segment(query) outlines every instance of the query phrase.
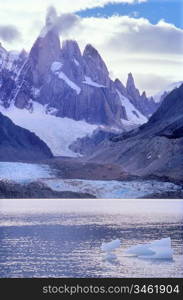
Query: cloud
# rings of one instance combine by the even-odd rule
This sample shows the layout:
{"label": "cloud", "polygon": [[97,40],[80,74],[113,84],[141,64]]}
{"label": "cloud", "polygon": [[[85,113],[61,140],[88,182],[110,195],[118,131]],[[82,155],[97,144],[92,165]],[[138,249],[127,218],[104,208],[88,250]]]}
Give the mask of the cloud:
{"label": "cloud", "polygon": [[161,76],[151,73],[144,74],[138,73],[136,73],[135,78],[136,84],[142,91],[143,87],[149,87],[148,89],[148,93],[149,95],[153,95],[160,91],[165,89],[168,85],[172,83],[171,79],[167,79],[166,77]]}
{"label": "cloud", "polygon": [[11,25],[0,25],[0,38],[4,41],[10,43],[14,41],[15,40],[16,40],[20,39],[21,35],[17,28],[15,26]]}
{"label": "cloud", "polygon": [[[115,77],[121,78],[123,82],[126,81],[126,77],[127,73],[132,72],[137,80],[137,82],[142,90],[146,89],[149,94],[154,94],[160,89],[160,85],[164,86],[169,82],[182,80],[183,76],[183,60],[182,56],[183,46],[183,30],[177,28],[173,25],[162,21],[155,25],[151,24],[147,19],[141,18],[138,19],[127,16],[113,16],[106,18],[93,18],[95,17],[81,19],[80,26],[73,27],[72,31],[67,34],[64,33],[61,35],[63,39],[68,38],[72,38],[77,40],[82,48],[83,49],[87,43],[93,44],[99,51],[106,62],[110,72]],[[151,85],[149,80],[141,80],[148,76],[150,77],[153,73]]]}
{"label": "cloud", "polygon": [[162,20],[158,24],[154,25],[150,23],[147,19],[135,19],[127,17],[123,17],[118,21],[121,31],[113,34],[113,36],[109,40],[107,45],[111,48],[122,49],[123,52],[134,52],[134,48],[137,53],[161,53],[165,54],[169,53],[174,54],[182,54],[183,50],[183,30],[177,28],[173,25],[167,23]]}
{"label": "cloud", "polygon": [[64,33],[68,32],[74,27],[79,25],[81,19],[76,15],[72,13],[65,13],[58,17],[56,25],[59,32],[59,33],[63,33],[64,31]]}
{"label": "cloud", "polygon": [[[132,72],[136,80],[142,91],[145,90],[150,94],[154,94],[160,89],[160,85],[164,86],[169,82],[182,80],[183,76],[183,60],[182,56],[183,46],[183,30],[177,28],[173,25],[161,20],[158,24],[154,25],[144,18],[135,18],[132,16],[121,16],[81,18],[72,12],[94,5],[103,5],[112,1],[98,0],[80,0],[76,1],[64,0],[57,1],[46,0],[44,1],[36,0],[36,7],[29,9],[30,3],[24,0],[16,0],[16,5],[24,2],[28,7],[22,5],[18,14],[17,10],[13,18],[17,27],[22,33],[23,39],[21,43],[15,42],[15,48],[21,50],[24,46],[28,51],[39,34],[44,22],[46,9],[45,4],[52,2],[61,14],[57,14],[54,8],[48,10],[47,17],[50,16],[61,36],[61,40],[68,39],[75,39],[83,50],[87,43],[91,43],[100,53],[104,59],[113,78],[117,77],[125,83],[128,72]],[[5,25],[7,21],[6,14],[0,9],[0,19]],[[8,44],[4,43],[6,48],[11,49]],[[2,3],[9,3],[10,0],[7,0]],[[21,12],[25,7],[25,14]],[[8,17],[11,10],[7,10]]]}
{"label": "cloud", "polygon": [[45,23],[46,27],[56,31],[60,34],[67,33],[75,26],[79,24],[80,22],[80,17],[75,14],[71,13],[66,13],[59,15],[58,15],[55,7],[51,6],[47,9],[47,11]]}

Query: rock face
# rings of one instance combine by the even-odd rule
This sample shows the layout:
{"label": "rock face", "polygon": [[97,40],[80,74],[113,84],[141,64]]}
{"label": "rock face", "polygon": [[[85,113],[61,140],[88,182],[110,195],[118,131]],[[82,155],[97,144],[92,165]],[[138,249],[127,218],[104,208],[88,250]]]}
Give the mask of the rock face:
{"label": "rock face", "polygon": [[141,175],[145,176],[154,175],[168,177],[179,180],[183,180],[183,99],[183,84],[181,87],[174,90],[167,96],[158,110],[153,115],[148,122],[140,127],[139,129],[133,130],[131,132],[114,137],[105,147],[101,144],[91,159],[97,161],[116,163],[121,165],[125,171],[135,175]]}
{"label": "rock face", "polygon": [[46,144],[33,133],[27,130],[15,125],[10,119],[4,116],[0,112],[0,161],[6,161],[29,160],[38,160],[48,158],[52,158],[53,156],[50,150]]}
{"label": "rock face", "polygon": [[[156,106],[154,102],[148,99],[145,94],[141,96],[135,85],[132,73],[129,76],[126,88],[119,80],[112,81],[109,76],[109,72],[104,61],[96,49],[91,45],[87,45],[82,54],[76,41],[70,40],[64,41],[61,47],[59,36],[53,25],[55,16],[47,16],[45,25],[40,35],[35,42],[28,56],[22,53],[18,58],[19,62],[16,66],[20,66],[12,77],[5,66],[0,73],[2,86],[0,93],[0,99],[3,106],[7,107],[14,105],[20,109],[25,108],[31,112],[34,112],[34,103],[38,102],[44,106],[47,114],[51,113],[58,117],[67,117],[76,120],[84,120],[89,123],[121,128],[123,130],[130,126],[134,127],[144,123],[147,119],[154,111]],[[0,56],[4,61],[8,54],[1,46]],[[130,111],[128,105],[130,101]]]}

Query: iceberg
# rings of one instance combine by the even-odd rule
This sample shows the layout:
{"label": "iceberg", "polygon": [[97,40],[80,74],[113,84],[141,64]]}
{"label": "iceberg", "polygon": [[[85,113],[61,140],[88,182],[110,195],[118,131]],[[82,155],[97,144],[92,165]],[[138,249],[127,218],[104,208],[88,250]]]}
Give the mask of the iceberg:
{"label": "iceberg", "polygon": [[149,255],[153,255],[157,252],[155,252],[151,249],[149,248],[149,244],[143,244],[145,245],[141,245],[133,246],[129,248],[124,252],[133,256]]}
{"label": "iceberg", "polygon": [[130,247],[125,252],[125,254],[128,254],[139,257],[140,258],[157,259],[161,259],[172,260],[173,258],[173,251],[171,245],[171,239],[169,236],[168,238],[164,238],[160,240],[157,240],[147,244],[142,245],[142,244]]}
{"label": "iceberg", "polygon": [[105,257],[105,261],[106,260],[110,262],[112,262],[116,260],[117,258],[117,257],[114,253],[108,252],[107,252]]}
{"label": "iceberg", "polygon": [[120,243],[121,244],[119,239],[115,239],[117,240],[114,240],[110,242],[106,243],[102,243],[101,249],[102,251],[110,253],[111,252],[120,247]]}

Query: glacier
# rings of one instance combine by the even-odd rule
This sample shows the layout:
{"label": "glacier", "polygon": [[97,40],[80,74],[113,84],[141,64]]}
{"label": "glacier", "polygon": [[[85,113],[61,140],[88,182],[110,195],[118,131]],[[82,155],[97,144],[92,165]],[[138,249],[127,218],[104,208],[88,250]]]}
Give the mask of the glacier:
{"label": "glacier", "polygon": [[162,192],[166,190],[175,190],[179,187],[177,185],[167,182],[160,182],[151,180],[141,181],[117,181],[113,180],[109,181],[95,180],[68,179],[59,179],[48,179],[42,180],[48,187],[56,191],[64,191],[68,190],[73,192],[77,192],[88,193],[93,195],[97,198],[112,199],[127,199],[129,198],[134,199],[139,198],[152,193],[157,192]]}
{"label": "glacier", "polygon": [[76,121],[72,119],[66,118],[62,118],[58,117],[48,114],[46,114],[45,109],[46,107],[38,103],[34,102],[33,105],[33,111],[32,113],[25,109],[21,110],[12,105],[7,109],[0,105],[0,110],[3,114],[7,116],[17,125],[29,130],[33,132],[47,144],[55,156],[62,156],[77,157],[78,155],[68,148],[77,138],[81,138],[92,134],[93,132],[99,126],[90,124],[84,121]]}
{"label": "glacier", "polygon": [[35,164],[23,163],[17,162],[19,163],[13,162],[0,162],[0,181],[3,180],[11,181],[19,183],[29,183],[33,181],[39,180],[41,178],[54,178],[55,175],[54,175],[52,170],[50,169],[48,165],[42,164]]}

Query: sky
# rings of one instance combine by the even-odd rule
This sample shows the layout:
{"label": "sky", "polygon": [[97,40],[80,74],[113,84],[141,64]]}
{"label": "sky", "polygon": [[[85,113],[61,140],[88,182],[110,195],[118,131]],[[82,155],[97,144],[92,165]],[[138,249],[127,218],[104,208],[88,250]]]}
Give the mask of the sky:
{"label": "sky", "polygon": [[128,72],[133,73],[137,85],[142,93],[144,89],[149,96],[154,94],[173,82],[183,80],[183,0],[76,0],[0,0],[0,41],[5,48],[9,50],[20,50],[23,48],[29,51],[32,45],[39,34],[45,22],[45,17],[47,9],[50,5],[56,8],[62,24],[60,32],[61,41],[65,39],[75,39],[80,44],[82,52],[87,43],[91,43],[99,51],[106,63],[110,72],[111,78],[119,78],[125,85]]}

